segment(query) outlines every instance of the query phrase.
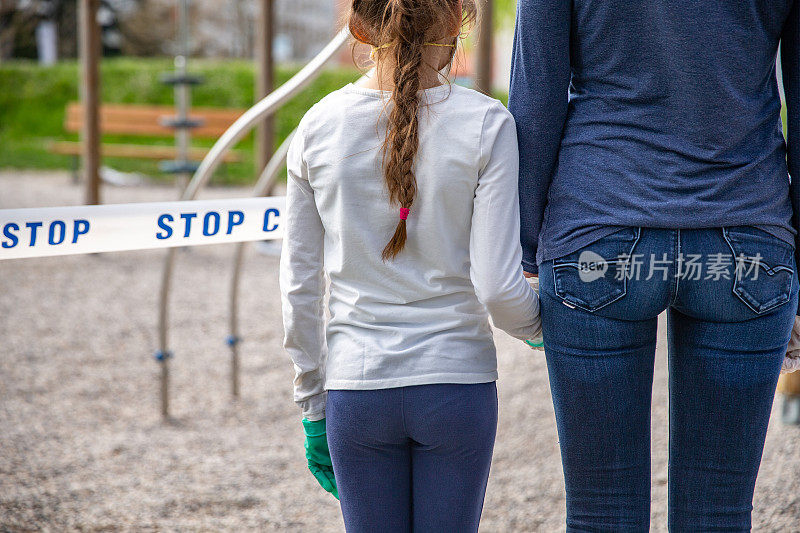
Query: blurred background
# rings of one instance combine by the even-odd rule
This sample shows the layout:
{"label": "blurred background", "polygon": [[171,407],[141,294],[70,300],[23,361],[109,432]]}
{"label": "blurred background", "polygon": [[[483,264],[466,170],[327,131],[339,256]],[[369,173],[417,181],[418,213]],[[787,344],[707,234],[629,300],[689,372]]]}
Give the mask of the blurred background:
{"label": "blurred background", "polygon": [[[175,56],[186,56],[188,72],[201,77],[203,82],[191,86],[191,106],[227,109],[239,113],[253,104],[268,89],[282,84],[322,49],[336,35],[348,7],[348,0],[192,0],[184,7],[177,0],[104,0],[97,2],[95,19],[98,27],[99,101],[105,104],[176,105],[174,86],[164,82],[163,74],[175,69]],[[81,36],[78,0],[0,0],[0,168],[74,169],[77,162],[58,141],[76,141],[80,133],[64,126],[69,103],[78,102],[81,77],[79,57]],[[359,77],[350,46],[344,46],[310,88],[295,97],[275,114],[275,147],[293,130],[304,112],[323,95]],[[502,99],[507,90],[515,0],[495,0],[492,21],[491,79],[485,86],[496,90]],[[215,183],[242,184],[256,180],[258,162],[251,135],[240,144],[238,153],[215,179]],[[124,172],[138,172],[152,177],[160,174],[158,160],[116,156],[113,149],[102,165]],[[123,133],[101,131],[103,142],[143,145],[174,145],[168,129],[161,134],[132,137]],[[460,83],[471,85],[476,72],[475,30],[459,56],[456,75]],[[265,41],[258,29],[269,22],[270,58],[256,52]],[[216,139],[201,135],[191,141],[193,146],[208,147]],[[256,78],[269,69],[270,87],[259,89]],[[263,4],[269,4],[269,21],[262,19]],[[185,16],[185,36],[181,34],[181,15]],[[357,52],[356,59],[367,59]]]}

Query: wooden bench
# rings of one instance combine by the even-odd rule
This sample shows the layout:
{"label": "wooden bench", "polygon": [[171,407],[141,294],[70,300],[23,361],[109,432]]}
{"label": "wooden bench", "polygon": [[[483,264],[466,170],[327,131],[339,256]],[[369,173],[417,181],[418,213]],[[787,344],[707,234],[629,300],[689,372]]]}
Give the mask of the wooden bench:
{"label": "wooden bench", "polygon": [[[104,104],[99,108],[101,134],[113,134],[155,137],[174,137],[174,129],[165,124],[165,120],[175,116],[175,109],[170,106],[115,104]],[[201,120],[201,125],[191,130],[191,136],[199,138],[218,138],[246,110],[242,109],[192,108],[190,120]],[[110,157],[160,160],[174,160],[178,158],[177,148],[173,146],[154,146],[127,144],[100,144],[101,156]],[[67,132],[76,133],[80,132],[83,126],[83,105],[77,101],[67,104],[64,127]],[[81,142],[57,141],[50,145],[51,152],[64,155],[80,156],[82,152]],[[191,147],[188,156],[191,161],[201,161],[208,152],[207,148]],[[229,151],[224,157],[223,161],[229,163],[243,161],[240,153]]]}

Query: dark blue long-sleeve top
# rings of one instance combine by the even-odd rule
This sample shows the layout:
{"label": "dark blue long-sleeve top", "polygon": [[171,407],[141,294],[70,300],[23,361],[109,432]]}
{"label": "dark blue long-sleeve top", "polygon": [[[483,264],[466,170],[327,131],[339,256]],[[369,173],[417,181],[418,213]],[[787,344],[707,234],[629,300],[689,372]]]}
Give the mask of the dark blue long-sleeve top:
{"label": "dark blue long-sleeve top", "polygon": [[[520,195],[524,270],[535,273],[542,262],[567,254],[625,225],[690,229],[752,223],[793,244],[798,236],[800,201],[800,0],[519,0],[513,53],[509,108],[516,119],[520,149]],[[780,42],[783,80],[788,110],[788,150],[782,131],[776,61]]]}

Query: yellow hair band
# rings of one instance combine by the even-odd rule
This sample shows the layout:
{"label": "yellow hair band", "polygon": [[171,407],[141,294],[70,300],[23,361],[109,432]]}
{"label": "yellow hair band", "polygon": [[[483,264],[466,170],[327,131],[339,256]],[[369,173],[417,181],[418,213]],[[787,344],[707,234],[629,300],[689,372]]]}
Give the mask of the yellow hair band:
{"label": "yellow hair band", "polygon": [[[374,56],[377,51],[383,49],[387,48],[392,45],[388,43],[378,46],[372,46],[372,49],[370,53],[370,59],[374,61]],[[454,48],[458,45],[454,44],[445,44],[429,42],[427,43],[423,43],[423,46],[428,46],[443,47]]]}

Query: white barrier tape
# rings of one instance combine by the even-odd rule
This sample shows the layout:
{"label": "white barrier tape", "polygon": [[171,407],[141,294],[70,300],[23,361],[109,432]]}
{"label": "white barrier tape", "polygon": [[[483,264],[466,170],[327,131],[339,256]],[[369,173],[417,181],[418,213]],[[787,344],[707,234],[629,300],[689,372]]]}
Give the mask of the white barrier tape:
{"label": "white barrier tape", "polygon": [[285,205],[285,197],[250,198],[66,207],[16,209],[0,210],[0,260],[63,255],[176,247],[275,239],[281,238],[283,232],[281,218]]}

